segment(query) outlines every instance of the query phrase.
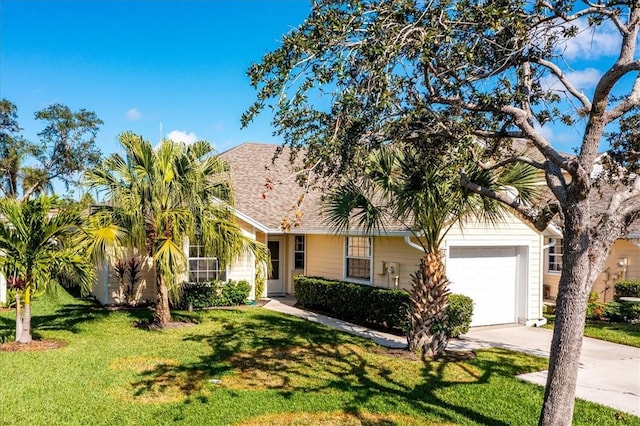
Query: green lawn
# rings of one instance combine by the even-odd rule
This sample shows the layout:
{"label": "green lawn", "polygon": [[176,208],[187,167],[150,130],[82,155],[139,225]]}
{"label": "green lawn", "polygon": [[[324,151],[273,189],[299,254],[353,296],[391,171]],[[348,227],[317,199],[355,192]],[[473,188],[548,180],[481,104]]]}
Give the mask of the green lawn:
{"label": "green lawn", "polygon": [[[611,322],[587,320],[584,331],[584,335],[588,337],[640,348],[640,323],[633,324],[627,323],[615,323]],[[555,317],[551,315],[545,315],[549,322],[543,327],[553,329],[553,325]]]}
{"label": "green lawn", "polygon": [[[457,363],[412,361],[391,356],[368,342],[319,325],[259,308],[221,310],[175,315],[198,323],[189,326],[161,331],[147,331],[131,326],[135,321],[150,317],[149,311],[109,311],[68,297],[63,304],[36,302],[34,306],[35,333],[41,338],[63,340],[67,346],[43,352],[0,352],[0,400],[3,425],[117,425],[164,424],[206,425],[238,424],[247,425],[349,425],[429,425],[458,424],[535,425],[543,396],[543,388],[514,379],[514,375],[546,368],[546,360],[503,350],[478,351],[477,359]],[[623,421],[616,420],[615,410],[582,401],[576,403],[575,425],[640,424],[640,419],[626,414]],[[0,312],[0,336],[9,336],[14,325],[12,312]]]}

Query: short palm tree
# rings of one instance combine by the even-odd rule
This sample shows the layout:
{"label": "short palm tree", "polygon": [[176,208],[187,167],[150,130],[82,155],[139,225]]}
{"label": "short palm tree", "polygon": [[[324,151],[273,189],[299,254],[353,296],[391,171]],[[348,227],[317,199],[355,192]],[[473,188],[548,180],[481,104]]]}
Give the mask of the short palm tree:
{"label": "short palm tree", "polygon": [[367,232],[382,231],[392,223],[396,226],[400,224],[412,233],[425,251],[419,269],[412,277],[411,285],[408,342],[409,350],[420,350],[425,357],[436,357],[443,352],[448,341],[446,309],[448,302],[448,282],[440,248],[447,233],[456,222],[462,223],[473,217],[493,222],[500,220],[506,210],[500,204],[463,189],[459,183],[461,170],[473,181],[498,191],[508,191],[524,200],[530,200],[535,196],[536,179],[532,168],[514,165],[488,171],[460,163],[451,164],[451,159],[426,155],[409,146],[395,144],[378,149],[370,154],[363,175],[354,180],[348,180],[328,197],[325,210],[328,220],[342,232],[355,227]]}
{"label": "short palm tree", "polygon": [[218,258],[222,266],[244,253],[252,253],[258,260],[266,260],[269,254],[263,245],[243,235],[242,230],[233,221],[231,208],[233,200],[226,162],[213,155],[213,147],[207,142],[198,142],[190,145],[164,140],[155,148],[140,136],[130,133],[123,133],[118,137],[126,155],[114,154],[105,159],[100,166],[86,174],[86,180],[90,187],[104,193],[107,204],[96,209],[94,216],[106,225],[119,226],[125,234],[126,244],[133,248],[144,249],[153,260],[155,271],[156,297],[155,324],[161,327],[171,321],[169,298],[178,296],[180,276],[186,271],[187,261],[183,247],[187,239],[197,239],[207,253]]}
{"label": "short palm tree", "polygon": [[83,218],[77,209],[64,205],[55,197],[41,196],[36,198],[21,201],[10,198],[0,199],[0,215],[4,218],[0,222],[0,267],[9,281],[15,284],[19,282],[23,293],[24,309],[22,316],[18,314],[16,321],[16,341],[27,344],[32,340],[31,329],[31,297],[36,290],[47,290],[55,286],[62,277],[71,278],[80,285],[83,291],[88,291],[93,283],[94,275],[94,268],[87,253],[87,234],[83,229]]}

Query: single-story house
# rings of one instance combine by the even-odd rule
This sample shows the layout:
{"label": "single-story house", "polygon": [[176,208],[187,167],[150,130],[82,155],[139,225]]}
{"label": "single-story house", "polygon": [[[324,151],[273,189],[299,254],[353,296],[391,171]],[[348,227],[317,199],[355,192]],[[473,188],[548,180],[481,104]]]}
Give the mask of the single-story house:
{"label": "single-story house", "polygon": [[[268,246],[272,257],[272,273],[263,296],[294,294],[293,277],[299,274],[342,280],[388,288],[410,289],[410,275],[416,271],[423,252],[406,229],[390,227],[383,233],[368,236],[356,231],[347,235],[337,235],[332,227],[327,225],[321,214],[321,192],[312,189],[306,192],[302,205],[298,208],[297,203],[304,190],[298,185],[290,168],[286,151],[272,164],[275,145],[244,143],[219,155],[230,164],[238,219],[257,239]],[[507,221],[497,226],[492,226],[481,223],[468,223],[461,227],[454,227],[447,236],[443,248],[452,292],[467,294],[475,300],[474,326],[509,323],[534,324],[542,318],[542,270],[543,236],[514,215],[509,215]],[[300,220],[297,210],[303,214]]]}

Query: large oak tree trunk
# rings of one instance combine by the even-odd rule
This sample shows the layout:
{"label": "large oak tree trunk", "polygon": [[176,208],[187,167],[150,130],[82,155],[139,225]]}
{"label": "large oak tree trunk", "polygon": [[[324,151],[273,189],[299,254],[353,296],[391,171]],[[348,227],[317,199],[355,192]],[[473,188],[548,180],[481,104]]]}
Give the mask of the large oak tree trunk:
{"label": "large oak tree trunk", "polygon": [[168,288],[161,270],[157,265],[156,267],[156,275],[155,279],[156,285],[156,307],[154,317],[155,324],[161,327],[165,326],[167,323],[171,322],[171,318],[169,302]]}
{"label": "large oak tree trunk", "polygon": [[565,226],[563,234],[563,265],[556,305],[556,317],[551,348],[547,381],[539,424],[547,426],[572,425],[575,394],[586,316],[588,297],[594,282],[602,269],[616,235],[614,224],[607,230],[594,238],[590,233],[588,224],[589,210],[587,202],[582,202],[564,211],[565,219]]}
{"label": "large oak tree trunk", "polygon": [[426,254],[421,260],[420,267],[412,277],[412,291],[410,297],[409,329],[407,338],[409,349],[413,351],[420,350],[423,357],[434,358],[443,353],[448,342],[445,324],[447,319],[446,309],[448,302],[448,282],[440,253],[436,252]]}

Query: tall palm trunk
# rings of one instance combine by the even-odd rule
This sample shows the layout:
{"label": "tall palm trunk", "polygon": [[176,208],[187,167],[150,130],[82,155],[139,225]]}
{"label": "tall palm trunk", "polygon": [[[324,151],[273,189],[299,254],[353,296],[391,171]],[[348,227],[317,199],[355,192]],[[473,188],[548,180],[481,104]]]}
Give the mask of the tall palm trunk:
{"label": "tall palm trunk", "polygon": [[32,342],[31,327],[31,286],[28,280],[27,283],[24,294],[24,311],[21,320],[21,328],[20,333],[16,335],[16,341],[26,344]]}
{"label": "tall palm trunk", "polygon": [[420,350],[423,357],[435,358],[445,350],[448,340],[446,329],[448,297],[448,281],[445,271],[445,266],[439,252],[429,252],[421,260],[420,267],[411,278],[412,291],[410,297],[410,311],[408,341],[409,349],[413,351]]}
{"label": "tall palm trunk", "polygon": [[167,323],[171,322],[171,316],[170,312],[168,288],[165,280],[163,271],[162,271],[160,266],[156,261],[156,271],[155,275],[156,291],[156,307],[154,317],[154,321],[157,326],[164,327]]}

